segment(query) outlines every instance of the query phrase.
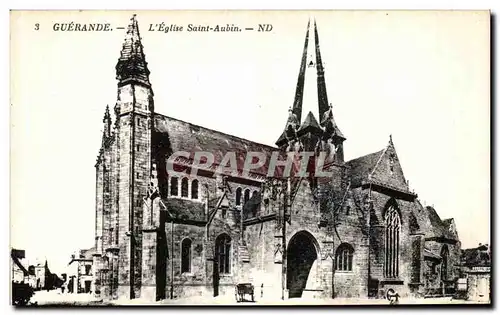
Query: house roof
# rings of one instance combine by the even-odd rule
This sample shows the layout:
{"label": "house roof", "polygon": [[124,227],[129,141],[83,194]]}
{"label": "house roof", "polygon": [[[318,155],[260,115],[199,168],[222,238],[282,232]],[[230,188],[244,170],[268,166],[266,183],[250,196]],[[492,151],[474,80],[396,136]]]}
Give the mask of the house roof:
{"label": "house roof", "polygon": [[11,257],[15,265],[17,265],[23,272],[24,276],[28,276],[30,274],[28,270],[26,268],[21,262],[17,255],[11,253]]}
{"label": "house roof", "polygon": [[79,250],[78,255],[78,257],[73,256],[68,264],[69,265],[73,263],[71,262],[78,261],[92,261],[93,259],[93,255],[97,252],[95,246],[88,249]]}
{"label": "house roof", "polygon": [[491,264],[491,256],[487,248],[483,248],[480,247],[476,248],[462,249],[462,261],[463,265],[470,267],[475,266],[490,266]]}
{"label": "house roof", "polygon": [[382,154],[384,153],[385,149],[362,156],[346,162],[347,167],[348,166],[351,183],[351,187],[356,187],[360,185],[364,179],[367,179],[369,174],[373,171]]}
{"label": "house roof", "polygon": [[81,257],[83,256],[83,259],[88,260],[93,260],[93,256],[96,252],[96,248],[95,246],[91,248],[86,250],[82,250],[80,253]]}

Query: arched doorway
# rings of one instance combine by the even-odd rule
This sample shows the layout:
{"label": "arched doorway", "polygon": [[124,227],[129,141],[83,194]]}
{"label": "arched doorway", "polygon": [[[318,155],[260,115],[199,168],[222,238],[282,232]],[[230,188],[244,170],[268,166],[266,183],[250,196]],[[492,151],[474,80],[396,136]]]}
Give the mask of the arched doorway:
{"label": "arched doorway", "polygon": [[287,288],[289,291],[289,298],[301,297],[311,275],[311,270],[318,257],[317,250],[315,245],[316,241],[312,235],[305,231],[297,232],[290,240],[287,250]]}

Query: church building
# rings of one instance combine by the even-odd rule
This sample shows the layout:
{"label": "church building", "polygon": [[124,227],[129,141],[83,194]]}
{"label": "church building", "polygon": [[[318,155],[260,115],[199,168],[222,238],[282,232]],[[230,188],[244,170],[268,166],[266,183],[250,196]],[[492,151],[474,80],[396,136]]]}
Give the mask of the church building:
{"label": "church building", "polygon": [[[236,283],[252,283],[255,289],[255,299],[330,298],[366,297],[383,298],[391,288],[401,296],[443,295],[452,290],[459,272],[460,244],[453,219],[441,219],[434,208],[423,206],[405,179],[392,138],[380,150],[349,161],[344,161],[344,146],[346,139],[335,119],[334,110],[328,99],[317,24],[312,20],[307,25],[294,102],[289,109],[288,120],[280,122],[284,128],[274,146],[265,145],[210,129],[155,112],[154,95],[136,16],[130,20],[116,68],[117,96],[113,119],[109,107],[105,109],[102,142],[96,162],[96,192],[95,251],[93,258],[94,294],[107,299],[122,298],[156,300],[200,296],[234,295]],[[312,160],[325,156],[324,167],[332,175],[319,177],[312,172],[303,176],[284,176],[280,168],[269,177],[269,164],[274,151],[282,157],[291,152],[313,152]],[[214,165],[223,164],[225,153],[236,153],[238,170],[230,174],[220,174],[212,167],[193,163],[194,154],[201,151],[214,153]],[[244,173],[242,166],[248,152],[259,152],[267,157],[265,165]],[[173,159],[174,169],[186,171],[183,176],[168,170],[169,157],[180,151],[190,152],[190,156]],[[197,169],[196,176],[187,170]]]}

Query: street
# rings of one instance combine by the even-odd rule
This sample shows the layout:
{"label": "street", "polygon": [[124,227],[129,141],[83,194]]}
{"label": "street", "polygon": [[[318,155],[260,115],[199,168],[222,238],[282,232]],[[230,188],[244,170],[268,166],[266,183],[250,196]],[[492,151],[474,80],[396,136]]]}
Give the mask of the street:
{"label": "street", "polygon": [[[198,297],[182,298],[171,300],[170,299],[154,302],[138,299],[130,300],[122,299],[111,301],[104,301],[97,299],[90,294],[62,294],[60,290],[52,290],[50,291],[37,291],[30,302],[40,306],[46,305],[83,306],[122,305],[202,305],[236,305],[240,306],[265,305],[389,305],[389,301],[384,299],[350,298],[352,299],[331,299],[323,300],[317,299],[297,298],[285,300],[274,300],[258,299],[254,302],[247,301],[241,302],[236,302],[234,295],[221,296],[213,298],[202,298]],[[401,298],[399,305],[432,304],[488,304],[471,301],[459,300],[448,297],[446,298],[437,298],[419,299]]]}

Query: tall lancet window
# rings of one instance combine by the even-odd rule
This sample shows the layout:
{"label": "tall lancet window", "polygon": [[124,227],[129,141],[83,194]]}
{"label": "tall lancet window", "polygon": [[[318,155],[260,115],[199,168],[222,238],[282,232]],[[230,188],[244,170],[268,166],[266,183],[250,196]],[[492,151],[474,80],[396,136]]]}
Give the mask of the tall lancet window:
{"label": "tall lancet window", "polygon": [[236,190],[236,204],[237,206],[241,205],[242,189],[243,188],[239,187]]}
{"label": "tall lancet window", "polygon": [[184,177],[181,182],[181,197],[183,197],[187,198],[188,196],[188,179]]}
{"label": "tall lancet window", "polygon": [[447,245],[443,245],[441,252],[442,263],[441,270],[441,279],[443,280],[447,280],[448,278],[448,259],[449,253]]}
{"label": "tall lancet window", "polygon": [[250,193],[249,189],[246,189],[244,192],[244,205],[250,198]]}
{"label": "tall lancet window", "polygon": [[192,242],[189,238],[185,238],[181,243],[181,273],[187,273],[191,272],[191,252]]}
{"label": "tall lancet window", "polygon": [[386,230],[385,231],[385,268],[384,273],[386,278],[397,278],[399,275],[399,249],[400,223],[400,217],[398,211],[394,207],[390,207],[387,211],[385,217]]}
{"label": "tall lancet window", "polygon": [[170,189],[170,195],[173,196],[178,196],[178,179],[177,177],[173,177],[171,178]]}
{"label": "tall lancet window", "polygon": [[198,180],[194,179],[191,184],[191,198],[194,199],[198,199],[198,194],[199,190],[198,186]]}

